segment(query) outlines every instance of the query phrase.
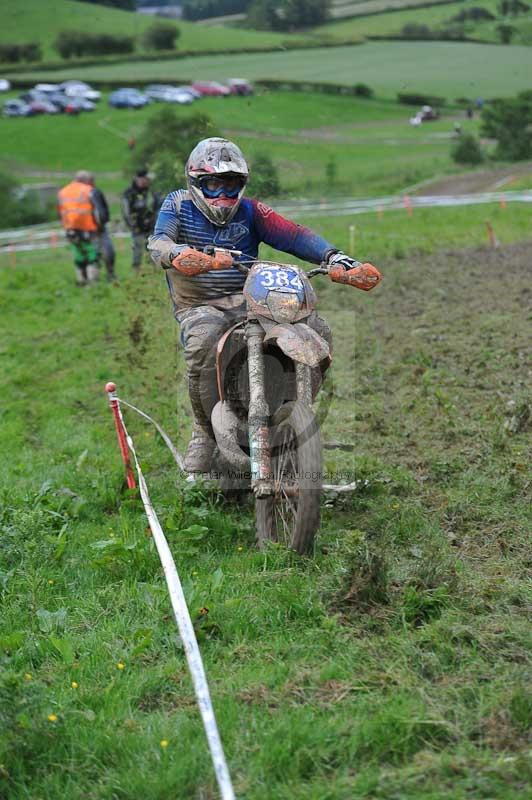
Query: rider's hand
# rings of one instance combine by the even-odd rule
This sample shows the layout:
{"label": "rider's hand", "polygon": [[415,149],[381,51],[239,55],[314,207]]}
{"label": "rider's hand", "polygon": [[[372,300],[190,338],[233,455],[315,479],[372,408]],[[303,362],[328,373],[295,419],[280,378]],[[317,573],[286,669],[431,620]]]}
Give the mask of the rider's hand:
{"label": "rider's hand", "polygon": [[327,261],[328,266],[332,267],[336,267],[341,266],[345,271],[361,266],[361,262],[357,261],[357,260],[350,257],[341,251],[337,251],[332,253],[328,256]]}
{"label": "rider's hand", "polygon": [[191,276],[215,270],[222,270],[231,268],[233,263],[233,257],[229,252],[222,250],[216,250],[214,256],[187,246],[172,259],[172,266],[180,273],[187,276]]}
{"label": "rider's hand", "polygon": [[374,288],[382,280],[382,276],[378,269],[369,263],[364,263],[350,269],[344,269],[342,265],[336,265],[329,268],[329,276],[332,281],[349,285],[365,291],[369,291]]}

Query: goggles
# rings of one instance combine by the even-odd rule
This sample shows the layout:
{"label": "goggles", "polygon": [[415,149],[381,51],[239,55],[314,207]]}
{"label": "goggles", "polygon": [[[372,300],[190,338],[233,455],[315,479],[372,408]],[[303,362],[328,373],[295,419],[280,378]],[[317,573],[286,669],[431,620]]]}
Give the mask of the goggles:
{"label": "goggles", "polygon": [[216,176],[206,176],[202,178],[199,183],[202,192],[205,197],[211,199],[218,198],[223,195],[229,198],[236,198],[240,193],[246,181],[240,176],[232,175],[222,177]]}

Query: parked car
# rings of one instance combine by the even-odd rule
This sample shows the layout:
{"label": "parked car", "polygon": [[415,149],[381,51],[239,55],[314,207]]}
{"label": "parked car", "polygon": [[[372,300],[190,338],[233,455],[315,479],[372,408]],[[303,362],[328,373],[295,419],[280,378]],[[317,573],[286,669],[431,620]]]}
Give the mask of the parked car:
{"label": "parked car", "polygon": [[136,89],[132,88],[121,88],[111,94],[108,101],[110,106],[117,108],[131,108],[136,109],[141,108],[148,104],[150,100],[147,96]]}
{"label": "parked car", "polygon": [[96,103],[83,97],[70,97],[68,99],[71,104],[80,111],[93,111],[96,107]]}
{"label": "parked car", "polygon": [[218,96],[225,97],[230,95],[230,89],[219,82],[213,81],[197,81],[192,83],[192,87],[204,96]]}
{"label": "parked car", "polygon": [[252,84],[248,80],[244,79],[237,78],[233,78],[228,80],[227,84],[231,94],[236,95],[248,96],[254,94],[254,89]]}
{"label": "parked car", "polygon": [[43,83],[39,83],[35,85],[33,91],[34,91],[46,94],[56,93],[60,91],[58,84]]}
{"label": "parked car", "polygon": [[11,84],[9,80],[5,79],[0,79],[0,92],[5,92],[10,90],[11,86]]}
{"label": "parked car", "polygon": [[68,97],[61,92],[55,92],[48,95],[48,99],[57,107],[60,112],[70,114],[78,114],[82,110],[79,105],[79,99]]}
{"label": "parked car", "polygon": [[33,100],[29,102],[30,107],[35,114],[59,114],[59,109],[51,102],[48,100],[40,99],[38,100]]}
{"label": "parked car", "polygon": [[56,114],[59,110],[50,100],[49,96],[44,93],[32,89],[25,93],[20,95],[19,99],[23,102],[29,104],[35,114],[43,113]]}
{"label": "parked car", "polygon": [[91,101],[96,102],[101,99],[101,92],[95,90],[89,85],[81,81],[69,80],[60,84],[58,88],[65,94],[70,97],[81,97]]}
{"label": "parked car", "polygon": [[176,90],[183,91],[188,93],[195,99],[200,99],[202,96],[202,94],[190,85],[184,85],[180,86],[174,87]]}
{"label": "parked car", "polygon": [[183,104],[190,104],[195,99],[190,92],[184,91],[176,87],[165,85],[151,85],[145,88],[145,94],[152,100],[156,101]]}
{"label": "parked car", "polygon": [[34,113],[29,104],[22,101],[14,99],[6,102],[3,107],[3,115],[11,117],[23,117],[32,116]]}

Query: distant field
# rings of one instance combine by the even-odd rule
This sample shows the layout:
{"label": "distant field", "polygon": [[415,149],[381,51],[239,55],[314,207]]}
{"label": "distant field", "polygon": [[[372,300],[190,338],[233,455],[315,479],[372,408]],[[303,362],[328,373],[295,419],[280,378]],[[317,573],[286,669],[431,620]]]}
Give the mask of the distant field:
{"label": "distant field", "polygon": [[[59,60],[59,56],[53,48],[53,42],[59,31],[66,29],[76,29],[97,33],[111,33],[138,36],[147,28],[153,24],[153,20],[144,15],[122,11],[103,6],[68,0],[24,0],[15,3],[10,0],[0,0],[0,42],[19,42],[40,41],[44,60]],[[179,21],[178,26],[182,34],[177,44],[179,50],[210,49],[227,49],[258,46],[276,46],[290,38],[290,34],[248,31],[244,39],[240,31],[224,27],[199,27],[193,23]]]}
{"label": "distant field", "polygon": [[[413,23],[427,25],[432,28],[442,27],[455,15],[473,5],[483,7],[496,16],[500,0],[484,0],[480,2],[470,0],[465,2],[444,3],[426,8],[397,10],[375,15],[339,20],[315,28],[312,32],[317,35],[345,41],[353,37],[360,37],[376,35],[398,35],[406,23]],[[497,42],[498,36],[496,29],[501,22],[500,18],[493,21],[476,23],[468,22],[465,26],[465,31],[468,37]],[[517,29],[511,44],[532,44],[532,15],[508,19],[508,22]],[[385,4],[387,0],[369,0],[381,4]],[[410,6],[414,4],[405,0],[401,5]],[[361,4],[357,4],[356,9],[361,8]]]}
{"label": "distant field", "polygon": [[[312,50],[188,58],[172,61],[131,62],[124,64],[65,69],[54,73],[54,81],[74,77],[103,82],[110,80],[133,84],[137,78],[178,82],[192,78],[224,80],[235,75],[251,78],[300,79],[350,84],[362,81],[368,84],[382,97],[394,97],[397,91],[426,91],[450,98],[461,96],[507,96],[529,88],[532,71],[532,48],[445,42],[378,42],[364,45]],[[23,77],[37,80],[50,80],[50,73],[36,71]]]}
{"label": "distant field", "polygon": [[371,14],[421,5],[425,5],[429,2],[441,4],[449,3],[452,0],[360,0],[360,2],[352,2],[344,4],[333,4],[331,8],[330,17],[333,19],[341,19]]}

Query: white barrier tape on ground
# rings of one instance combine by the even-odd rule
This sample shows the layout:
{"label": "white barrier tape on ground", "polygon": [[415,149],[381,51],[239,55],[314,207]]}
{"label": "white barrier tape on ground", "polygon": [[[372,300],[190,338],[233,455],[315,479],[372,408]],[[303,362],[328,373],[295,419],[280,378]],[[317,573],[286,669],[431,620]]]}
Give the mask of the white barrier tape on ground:
{"label": "white barrier tape on ground", "polygon": [[[404,196],[387,196],[387,197],[363,199],[359,198],[332,198],[322,202],[312,201],[301,201],[285,204],[280,203],[276,210],[280,213],[291,216],[333,213],[338,216],[347,215],[355,215],[378,211],[404,210]],[[409,204],[411,208],[456,207],[468,205],[509,202],[532,203],[532,191],[494,192],[458,195],[419,195],[409,196]],[[61,232],[61,228],[45,231],[25,228],[0,232],[0,254],[14,252],[35,250],[66,246],[67,242],[48,242],[44,244],[34,244],[30,241],[23,244],[16,243],[21,239],[50,239]],[[131,235],[126,231],[115,231],[110,233],[115,238],[125,238]]]}
{"label": "white barrier tape on ground", "polygon": [[215,717],[202,659],[179,576],[169,546],[150,499],[147,487],[132,440],[124,424],[127,443],[134,460],[138,477],[140,493],[148,520],[163,568],[172,606],[191,675],[198,704],[203,723],[222,800],[236,800],[224,753]]}
{"label": "white barrier tape on ground", "polygon": [[184,463],[182,458],[168,435],[160,425],[152,418],[147,414],[128,402],[121,398],[117,397],[118,402],[128,407],[153,424],[161,436],[171,452],[176,463],[179,469],[184,472]]}

